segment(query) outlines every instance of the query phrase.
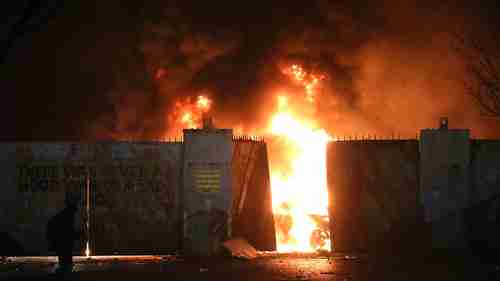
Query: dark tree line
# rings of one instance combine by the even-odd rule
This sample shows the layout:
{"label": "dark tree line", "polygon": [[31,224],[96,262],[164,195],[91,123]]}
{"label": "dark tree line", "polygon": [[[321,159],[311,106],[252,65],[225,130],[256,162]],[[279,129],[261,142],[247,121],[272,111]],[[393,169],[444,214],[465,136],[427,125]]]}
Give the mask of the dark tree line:
{"label": "dark tree line", "polygon": [[57,0],[28,0],[17,2],[17,5],[23,5],[9,7],[9,5],[4,6],[5,10],[3,11],[7,13],[6,18],[10,19],[10,24],[2,37],[2,43],[0,47],[0,64],[4,63],[18,42],[23,37],[28,36],[32,33],[38,31],[46,25],[63,7],[65,1]]}
{"label": "dark tree line", "polygon": [[466,70],[468,77],[465,84],[467,93],[473,97],[479,106],[484,117],[495,118],[500,118],[500,39],[496,38],[496,34],[492,32],[487,35],[470,32],[464,32],[455,36],[457,42],[456,49],[465,62]]}

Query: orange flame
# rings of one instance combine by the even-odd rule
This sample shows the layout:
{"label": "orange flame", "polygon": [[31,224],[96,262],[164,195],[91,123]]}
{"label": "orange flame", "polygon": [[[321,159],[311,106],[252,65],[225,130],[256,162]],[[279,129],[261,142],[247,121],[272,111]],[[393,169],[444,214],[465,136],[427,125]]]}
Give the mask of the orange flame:
{"label": "orange flame", "polygon": [[183,100],[180,99],[175,102],[174,109],[168,117],[169,124],[170,128],[166,135],[169,136],[174,136],[178,134],[181,130],[185,128],[192,129],[201,127],[202,120],[203,114],[209,112],[211,108],[212,102],[208,97],[203,95],[198,95],[194,101],[192,97],[189,97]]}
{"label": "orange flame", "polygon": [[[326,144],[334,139],[319,127],[314,117],[310,118],[299,114],[304,108],[313,106],[316,101],[316,93],[321,81],[326,77],[322,75],[307,73],[300,65],[291,65],[283,71],[292,81],[302,86],[306,98],[299,103],[291,105],[290,100],[291,95],[281,92],[277,97],[277,108],[270,116],[265,133],[275,139],[279,139],[280,150],[285,149],[285,164],[271,162],[271,176],[272,206],[276,221],[277,251],[282,252],[311,252],[317,250],[329,250],[330,246],[328,210],[328,195],[326,181]],[[208,97],[199,95],[196,100],[189,99],[177,101],[174,111],[169,117],[174,129],[191,128],[199,127],[204,113],[210,110],[212,102]],[[249,133],[242,124],[237,124],[234,129],[237,134]],[[307,102],[304,107],[303,101]]]}
{"label": "orange flame", "polygon": [[306,95],[306,100],[313,103],[315,99],[316,91],[319,86],[320,81],[324,80],[326,76],[312,73],[308,73],[304,70],[302,66],[294,64],[282,70],[282,72],[304,88]]}
{"label": "orange flame", "polygon": [[85,253],[86,257],[90,257],[90,252],[89,243],[87,240],[86,245]]}
{"label": "orange flame", "polygon": [[197,103],[196,101],[197,107],[197,108],[204,112],[206,112],[210,109],[211,101],[206,97],[202,95],[201,95],[197,97]]}
{"label": "orange flame", "polygon": [[[286,173],[281,167],[271,166],[271,183],[272,191],[273,211],[277,219],[277,231],[276,235],[279,252],[311,252],[319,249],[330,250],[330,243],[328,229],[320,226],[321,223],[313,218],[319,216],[328,224],[328,195],[326,181],[326,145],[332,138],[323,130],[318,128],[313,120],[307,120],[298,117],[286,103],[286,97],[281,95],[278,99],[278,111],[273,115],[267,133],[285,140],[289,151],[287,157],[291,167]],[[326,239],[314,240],[317,234],[324,232]],[[287,223],[282,223],[287,217]]]}

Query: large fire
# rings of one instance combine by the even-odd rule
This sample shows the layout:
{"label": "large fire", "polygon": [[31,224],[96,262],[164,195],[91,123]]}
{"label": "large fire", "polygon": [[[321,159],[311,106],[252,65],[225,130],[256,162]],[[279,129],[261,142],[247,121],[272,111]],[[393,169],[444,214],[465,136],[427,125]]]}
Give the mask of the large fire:
{"label": "large fire", "polygon": [[313,121],[302,120],[287,106],[285,97],[280,96],[278,110],[272,117],[268,129],[269,134],[276,137],[283,138],[289,153],[285,157],[289,162],[288,167],[271,166],[271,181],[273,208],[276,220],[278,252],[311,252],[319,249],[330,250],[330,242],[328,230],[328,196],[326,180],[326,143],[332,139],[324,130],[316,129]]}
{"label": "large fire", "polygon": [[[285,149],[285,155],[279,155],[285,159],[286,165],[271,162],[271,182],[273,211],[276,223],[277,251],[282,252],[312,252],[318,250],[330,250],[330,242],[328,222],[328,195],[326,179],[326,144],[333,139],[324,130],[320,129],[314,117],[300,115],[301,110],[294,110],[298,106],[292,106],[289,102],[290,95],[279,93],[277,97],[277,108],[270,116],[263,132],[272,139],[279,140],[278,145]],[[188,98],[175,104],[175,109],[169,117],[174,129],[200,127],[202,114],[210,110],[212,101],[206,96],[200,95],[194,100]],[[292,64],[281,71],[292,81],[303,87],[303,102],[310,106],[316,101],[318,86],[325,76],[306,72],[300,65]],[[255,132],[242,132],[253,136]]]}
{"label": "large fire", "polygon": [[[316,100],[319,84],[325,77],[324,75],[309,73],[299,65],[293,64],[281,70],[294,82],[302,86],[305,96],[303,102],[299,98],[299,103],[295,107],[289,104],[289,95],[279,94],[277,98],[278,105],[276,110],[270,117],[267,133],[283,140],[288,154],[284,156],[287,162],[286,167],[271,164],[271,181],[273,208],[276,221],[278,252],[311,252],[317,250],[330,250],[330,241],[328,211],[328,195],[326,179],[326,146],[333,138],[319,127],[313,115],[306,116],[298,112],[303,112],[303,107],[311,106]],[[295,108],[300,110],[294,111]]]}

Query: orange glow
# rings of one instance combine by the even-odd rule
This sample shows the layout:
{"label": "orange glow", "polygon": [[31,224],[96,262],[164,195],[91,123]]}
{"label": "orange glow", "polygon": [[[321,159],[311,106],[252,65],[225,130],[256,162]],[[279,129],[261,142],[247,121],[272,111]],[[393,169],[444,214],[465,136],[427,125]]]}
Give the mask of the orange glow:
{"label": "orange glow", "polygon": [[273,210],[276,217],[287,218],[291,221],[287,226],[277,223],[276,228],[277,247],[279,252],[311,252],[319,249],[330,250],[330,239],[325,239],[319,242],[311,242],[313,235],[319,231],[318,222],[312,219],[311,215],[328,217],[328,195],[326,183],[326,145],[332,138],[323,130],[318,128],[313,120],[302,119],[283,102],[286,97],[278,96],[278,111],[272,116],[267,133],[275,137],[282,138],[286,143],[289,152],[286,156],[291,168],[285,170],[275,166],[271,167],[271,179]]}
{"label": "orange glow", "polygon": [[288,104],[288,98],[286,96],[280,95],[278,97],[278,106],[281,110],[281,108],[285,108]]}
{"label": "orange glow", "polygon": [[210,108],[211,102],[207,97],[200,95],[197,99],[197,105],[198,109],[202,110],[204,112],[208,111]]}
{"label": "orange glow", "polygon": [[203,114],[210,111],[212,102],[208,97],[203,95],[198,95],[194,101],[191,97],[183,99],[185,100],[180,99],[175,102],[173,111],[168,117],[169,124],[170,128],[166,135],[166,136],[171,137],[178,135],[184,128],[191,129],[202,127],[201,126]]}
{"label": "orange glow", "polygon": [[[325,76],[306,72],[302,66],[292,65],[283,70],[293,83],[297,83],[303,88],[301,92],[304,96],[281,92],[274,97],[273,102],[277,101],[276,107],[268,116],[267,121],[258,129],[249,131],[245,124],[235,123],[233,127],[236,135],[249,135],[251,139],[257,140],[256,131],[262,133],[271,140],[270,159],[272,202],[273,213],[275,214],[277,247],[278,252],[313,252],[317,250],[330,250],[328,210],[328,194],[326,180],[326,144],[333,139],[327,132],[320,128],[315,116],[310,114],[315,107],[317,100],[317,90]],[[183,128],[193,128],[200,127],[203,114],[211,109],[212,102],[207,96],[197,96],[195,100],[188,99],[176,101],[174,112],[169,116],[172,130],[179,131]],[[276,163],[271,159],[275,156],[279,159]]]}
{"label": "orange glow", "polygon": [[[284,155],[280,155],[280,162],[271,163],[271,180],[273,211],[275,215],[277,247],[278,252],[312,252],[318,250],[330,250],[328,206],[328,195],[326,177],[326,147],[328,142],[335,139],[319,126],[316,116],[304,112],[313,112],[317,101],[318,91],[321,83],[326,77],[321,74],[307,72],[303,67],[297,64],[292,64],[281,70],[292,82],[302,86],[304,97],[281,92],[277,96],[277,108],[270,116],[266,133],[279,141],[279,150],[285,151]],[[294,102],[290,102],[293,96]]]}
{"label": "orange glow", "polygon": [[167,72],[164,68],[160,68],[156,71],[155,78],[158,80],[164,78],[166,76]]}
{"label": "orange glow", "polygon": [[312,73],[308,73],[302,68],[304,67],[294,64],[282,70],[282,72],[304,88],[306,95],[306,100],[311,103],[315,101],[316,92],[320,82],[325,79],[325,76]]}
{"label": "orange glow", "polygon": [[86,245],[85,253],[86,257],[89,257],[90,256],[90,252],[89,243],[87,240]]}
{"label": "orange glow", "polygon": [[196,125],[194,121],[193,122],[192,114],[189,112],[185,112],[187,113],[184,113],[181,119],[181,122],[187,126],[189,128],[194,128]]}

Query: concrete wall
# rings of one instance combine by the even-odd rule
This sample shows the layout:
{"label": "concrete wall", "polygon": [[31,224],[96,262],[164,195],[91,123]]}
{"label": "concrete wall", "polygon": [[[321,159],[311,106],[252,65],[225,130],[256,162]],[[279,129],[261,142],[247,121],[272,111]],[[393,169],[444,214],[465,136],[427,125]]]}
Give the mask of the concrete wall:
{"label": "concrete wall", "polygon": [[266,144],[261,141],[255,141],[242,139],[234,142],[233,159],[232,163],[233,189],[232,226],[232,235],[235,237],[240,237],[244,238],[258,250],[276,250],[276,242],[274,220],[272,210],[270,179]]}
{"label": "concrete wall", "polygon": [[118,253],[122,254],[133,253],[170,253],[178,249],[180,245],[180,224],[179,201],[180,187],[179,183],[182,164],[182,143],[114,143],[95,146],[98,157],[96,163],[96,179],[93,183],[92,236],[94,243],[92,248],[94,253],[101,254]]}
{"label": "concrete wall", "polygon": [[[0,146],[0,178],[3,190],[0,199],[0,232],[2,240],[2,254],[7,254],[6,245],[12,248],[9,255],[22,253],[11,246],[17,241],[26,251],[22,254],[48,255],[45,230],[48,219],[64,207],[64,201],[67,193],[79,196],[83,207],[88,176],[90,186],[91,250],[93,254],[168,253],[180,249],[182,241],[181,189],[184,158],[184,146],[182,142],[168,143],[142,143],[111,142],[90,144],[76,143],[5,143]],[[244,237],[260,250],[272,250],[276,248],[266,143],[243,138],[233,141],[228,137],[229,144],[234,144],[234,149],[229,149],[227,155],[230,165],[232,192],[226,194],[233,218],[230,224],[236,236]],[[85,214],[81,212],[85,208],[81,208],[77,220],[78,227],[84,229]],[[185,163],[189,163],[202,156],[198,151],[194,151]],[[81,254],[85,246],[81,240],[75,247],[75,253]],[[221,160],[220,155],[217,151],[211,158]],[[190,185],[192,180],[188,171],[186,184]],[[194,203],[191,205],[207,207],[203,204]]]}
{"label": "concrete wall", "polygon": [[[337,141],[329,144],[327,154],[328,181],[330,193],[331,230],[334,235],[333,248],[338,251],[372,250],[390,243],[392,249],[403,244],[418,246],[433,237],[434,247],[463,247],[464,239],[455,244],[464,217],[452,216],[465,210],[473,224],[468,226],[469,238],[483,241],[490,247],[500,247],[491,223],[498,219],[500,200],[495,196],[500,195],[500,140],[474,140],[466,142],[464,137],[454,138],[446,134],[444,139],[437,139],[431,133],[419,144],[416,140],[384,141]],[[82,196],[88,174],[92,193],[91,234],[91,252],[99,254],[126,253],[169,253],[180,248],[182,236],[181,219],[181,196],[184,143],[137,143],[113,142],[109,143],[4,143],[0,145],[0,180],[2,191],[0,198],[0,234],[2,251],[19,242],[27,254],[48,254],[45,236],[45,227],[49,218],[63,208],[66,193]],[[230,157],[231,191],[226,200],[231,214],[229,223],[231,235],[245,238],[259,250],[274,250],[276,245],[272,212],[267,149],[264,142],[242,138],[232,140],[232,150],[226,157]],[[80,243],[75,248],[75,252],[82,253],[84,245]],[[450,173],[450,167],[458,163],[459,167]],[[79,213],[78,224],[83,223],[83,215]]]}
{"label": "concrete wall", "polygon": [[233,146],[232,135],[232,130],[219,129],[196,130],[184,130],[184,149],[182,206],[184,222],[183,243],[183,253],[190,255],[199,255],[206,256],[214,254],[219,250],[221,242],[228,238],[232,203],[232,186],[231,167]]}
{"label": "concrete wall", "polygon": [[483,200],[488,200],[492,196],[500,194],[500,140],[473,140],[471,144],[472,160],[471,174],[472,180],[471,201],[473,204]]}
{"label": "concrete wall", "polygon": [[65,193],[70,192],[80,195],[82,182],[81,178],[73,176],[73,168],[76,164],[70,156],[72,152],[70,144],[39,143],[35,144],[2,144],[2,200],[0,216],[1,232],[5,232],[22,245],[27,254],[46,254],[48,250],[45,235],[45,229],[48,219],[64,207]]}
{"label": "concrete wall", "polygon": [[330,192],[330,205],[331,227],[334,237],[333,248],[338,251],[376,250],[377,246],[382,247],[389,244],[391,249],[413,247],[416,252],[420,249],[453,249],[471,247],[478,249],[500,249],[500,243],[497,237],[500,233],[499,219],[500,211],[500,140],[470,140],[467,130],[422,130],[421,141],[343,141],[330,143],[328,149],[328,180]]}
{"label": "concrete wall", "polygon": [[[2,192],[0,210],[0,232],[7,234],[22,245],[26,254],[48,254],[45,233],[47,220],[64,207],[64,198],[67,193],[83,196],[87,175],[90,175],[90,183],[93,196],[94,210],[92,214],[93,230],[92,237],[99,237],[92,246],[94,253],[107,253],[128,251],[150,247],[153,243],[156,249],[163,251],[173,248],[179,243],[172,229],[178,220],[177,209],[177,181],[180,170],[181,143],[109,143],[86,144],[78,143],[23,143],[9,144],[5,143],[0,146]],[[82,253],[84,244],[80,243],[75,246],[75,252]],[[77,217],[77,223],[81,226],[84,217],[80,213]]]}
{"label": "concrete wall", "polygon": [[421,131],[420,152],[420,186],[421,194],[420,198],[425,212],[425,221],[431,224],[432,230],[432,247],[437,248],[466,248],[466,243],[464,232],[464,223],[463,210],[470,205],[470,158],[471,154],[469,134],[468,130],[428,129]]}
{"label": "concrete wall", "polygon": [[390,243],[392,249],[404,245],[404,241],[415,239],[416,234],[415,230],[419,222],[420,210],[418,200],[418,143],[415,139],[406,141],[339,141],[329,143],[327,151],[327,178],[329,187],[331,232],[333,233],[333,250],[342,252],[375,250]]}
{"label": "concrete wall", "polygon": [[471,182],[470,205],[466,212],[466,230],[469,246],[476,248],[486,248],[496,252],[500,249],[500,224],[498,223],[500,220],[500,140],[471,140]]}

